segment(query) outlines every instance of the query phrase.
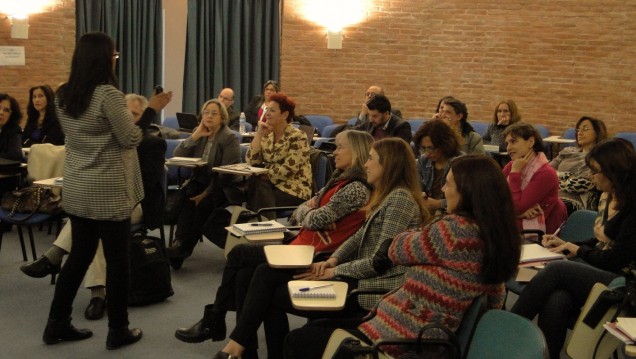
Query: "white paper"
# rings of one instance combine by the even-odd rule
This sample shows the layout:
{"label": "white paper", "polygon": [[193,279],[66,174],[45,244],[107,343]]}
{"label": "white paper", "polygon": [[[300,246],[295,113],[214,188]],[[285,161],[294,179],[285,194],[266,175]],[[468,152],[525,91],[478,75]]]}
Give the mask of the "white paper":
{"label": "white paper", "polygon": [[0,46],[0,66],[25,66],[25,48],[22,46]]}

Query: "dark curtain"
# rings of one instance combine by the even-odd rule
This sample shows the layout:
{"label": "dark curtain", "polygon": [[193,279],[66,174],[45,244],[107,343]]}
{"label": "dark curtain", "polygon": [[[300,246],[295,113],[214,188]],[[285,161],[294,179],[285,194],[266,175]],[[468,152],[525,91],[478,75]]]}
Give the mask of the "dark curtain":
{"label": "dark curtain", "polygon": [[116,69],[121,91],[125,93],[137,93],[150,98],[155,85],[162,84],[162,53],[163,35],[162,4],[162,0],[76,0],[76,27],[77,39],[87,32],[100,31],[108,34],[115,42],[116,49],[121,53]]}
{"label": "dark curtain", "polygon": [[240,109],[244,108],[252,97],[262,93],[262,86],[266,80],[279,80],[280,28],[280,0],[188,0],[188,13],[183,96],[183,112],[198,113],[201,105],[207,100],[216,96],[223,87],[231,87],[235,93],[235,108]]}

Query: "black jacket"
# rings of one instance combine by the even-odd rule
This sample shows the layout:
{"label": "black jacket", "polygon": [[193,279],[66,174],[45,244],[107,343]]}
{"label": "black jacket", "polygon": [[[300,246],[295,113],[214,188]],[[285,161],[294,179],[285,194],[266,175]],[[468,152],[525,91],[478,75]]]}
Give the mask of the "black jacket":
{"label": "black jacket", "polygon": [[16,124],[10,123],[6,123],[0,130],[0,157],[11,160],[20,161],[24,161],[24,158],[22,148],[22,131],[20,127]]}

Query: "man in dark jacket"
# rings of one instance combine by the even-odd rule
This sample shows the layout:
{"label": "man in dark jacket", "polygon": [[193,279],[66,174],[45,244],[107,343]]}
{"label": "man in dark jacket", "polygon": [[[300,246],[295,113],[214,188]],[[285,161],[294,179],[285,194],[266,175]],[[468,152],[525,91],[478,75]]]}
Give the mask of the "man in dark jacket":
{"label": "man in dark jacket", "polygon": [[373,136],[376,141],[388,137],[400,137],[410,144],[412,137],[411,127],[409,123],[391,112],[391,106],[390,102],[386,96],[377,94],[369,99],[366,105],[368,109],[368,121],[356,127],[356,129],[368,132]]}

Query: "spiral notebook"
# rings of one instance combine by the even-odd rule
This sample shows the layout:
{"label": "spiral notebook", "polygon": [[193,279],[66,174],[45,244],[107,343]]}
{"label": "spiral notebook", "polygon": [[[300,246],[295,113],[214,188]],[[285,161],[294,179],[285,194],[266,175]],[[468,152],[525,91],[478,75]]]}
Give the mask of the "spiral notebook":
{"label": "spiral notebook", "polygon": [[290,290],[292,298],[326,298],[331,299],[336,298],[336,293],[333,285],[325,287],[312,289],[305,291],[300,291],[301,288],[307,288],[307,287],[296,285],[290,285]]}
{"label": "spiral notebook", "polygon": [[263,222],[257,222],[234,224],[232,227],[242,235],[258,234],[263,233],[280,232],[284,232],[286,229],[286,227],[280,223],[274,220]]}

